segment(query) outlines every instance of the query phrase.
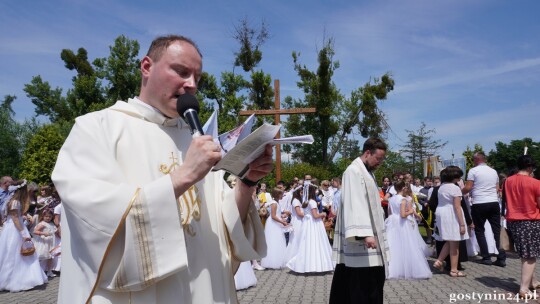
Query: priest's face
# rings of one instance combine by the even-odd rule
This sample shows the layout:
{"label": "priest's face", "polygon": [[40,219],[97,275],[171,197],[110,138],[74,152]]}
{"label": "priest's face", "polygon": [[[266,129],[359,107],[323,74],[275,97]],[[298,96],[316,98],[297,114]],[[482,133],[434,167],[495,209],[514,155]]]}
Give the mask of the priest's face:
{"label": "priest's face", "polygon": [[141,66],[141,70],[143,81],[139,98],[143,101],[158,109],[165,115],[172,118],[179,116],[176,109],[176,105],[178,96],[185,93],[195,94],[197,90],[197,85],[202,73],[202,59],[196,48],[188,42],[182,41],[176,41],[171,44],[163,53],[159,59],[153,60],[147,56],[142,59]]}
{"label": "priest's face", "polygon": [[367,169],[370,171],[376,170],[378,166],[382,164],[385,158],[386,151],[380,149],[376,149],[375,152],[367,151],[366,152],[365,164],[367,165]]}

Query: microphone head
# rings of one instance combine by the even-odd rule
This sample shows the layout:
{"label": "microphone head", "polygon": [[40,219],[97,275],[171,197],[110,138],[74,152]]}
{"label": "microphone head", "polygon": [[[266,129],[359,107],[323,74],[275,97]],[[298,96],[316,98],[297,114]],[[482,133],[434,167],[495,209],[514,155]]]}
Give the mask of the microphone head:
{"label": "microphone head", "polygon": [[194,95],[187,93],[180,95],[177,100],[177,111],[179,114],[181,118],[185,119],[185,112],[189,109],[195,110],[198,113],[200,109],[198,100],[197,99]]}

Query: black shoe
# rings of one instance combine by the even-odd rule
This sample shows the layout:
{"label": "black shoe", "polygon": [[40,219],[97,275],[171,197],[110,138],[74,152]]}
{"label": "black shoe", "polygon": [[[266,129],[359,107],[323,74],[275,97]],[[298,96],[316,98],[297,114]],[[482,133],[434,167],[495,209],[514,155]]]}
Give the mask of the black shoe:
{"label": "black shoe", "polygon": [[498,258],[496,261],[491,264],[501,267],[505,267],[506,266],[506,262],[504,260],[500,260]]}
{"label": "black shoe", "polygon": [[479,263],[485,265],[493,265],[493,261],[492,263],[491,259],[483,259],[478,262]]}

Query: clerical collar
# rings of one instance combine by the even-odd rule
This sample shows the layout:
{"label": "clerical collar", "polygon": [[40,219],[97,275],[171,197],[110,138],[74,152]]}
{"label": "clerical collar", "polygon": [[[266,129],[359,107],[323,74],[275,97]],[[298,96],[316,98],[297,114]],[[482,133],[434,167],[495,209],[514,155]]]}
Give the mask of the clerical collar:
{"label": "clerical collar", "polygon": [[[176,126],[180,124],[180,128],[184,128],[184,125],[179,118],[170,118],[162,114],[159,110],[152,106],[142,101],[138,97],[134,98],[130,98],[127,103],[136,108],[139,115],[146,120],[160,125],[172,127],[172,126]],[[131,112],[130,110],[124,109],[123,111]],[[115,109],[118,103],[111,108]]]}
{"label": "clerical collar", "polygon": [[148,109],[150,109],[164,116],[166,116],[163,113],[156,108],[145,102],[138,98],[140,97],[137,96],[132,99],[134,100],[136,104],[146,107]]}

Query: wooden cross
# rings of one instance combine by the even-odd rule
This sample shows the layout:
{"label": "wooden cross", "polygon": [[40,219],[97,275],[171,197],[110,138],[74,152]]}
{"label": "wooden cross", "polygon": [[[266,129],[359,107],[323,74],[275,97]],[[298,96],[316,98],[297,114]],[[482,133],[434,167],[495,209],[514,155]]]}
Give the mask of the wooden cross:
{"label": "wooden cross", "polygon": [[[271,110],[246,110],[238,112],[241,115],[274,115],[274,124],[276,125],[280,124],[280,115],[289,114],[293,114],[312,113],[316,112],[316,108],[300,108],[280,109],[280,91],[279,80],[275,78],[274,83],[274,104],[275,109]],[[281,159],[280,146],[278,143],[276,146],[276,184],[281,178]],[[275,138],[280,138],[280,132],[279,130]]]}

